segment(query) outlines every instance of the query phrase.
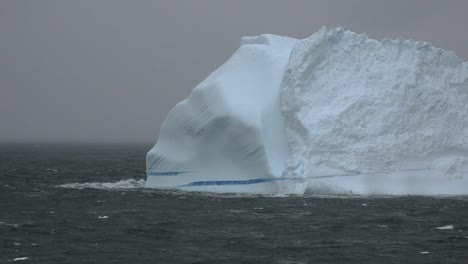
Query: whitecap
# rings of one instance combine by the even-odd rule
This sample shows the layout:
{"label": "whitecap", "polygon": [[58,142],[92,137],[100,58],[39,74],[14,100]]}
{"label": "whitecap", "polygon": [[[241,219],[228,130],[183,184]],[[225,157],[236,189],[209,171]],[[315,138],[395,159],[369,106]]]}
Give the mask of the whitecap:
{"label": "whitecap", "polygon": [[145,185],[145,180],[142,179],[138,180],[132,179],[126,179],[128,180],[123,180],[115,182],[103,182],[81,183],[70,183],[59,185],[57,186],[62,188],[83,189],[88,188],[106,190],[111,190],[118,189],[116,190],[128,189],[132,189],[143,188]]}
{"label": "whitecap", "polygon": [[454,228],[454,226],[452,225],[444,225],[446,226],[435,227],[435,229],[442,230],[453,230]]}

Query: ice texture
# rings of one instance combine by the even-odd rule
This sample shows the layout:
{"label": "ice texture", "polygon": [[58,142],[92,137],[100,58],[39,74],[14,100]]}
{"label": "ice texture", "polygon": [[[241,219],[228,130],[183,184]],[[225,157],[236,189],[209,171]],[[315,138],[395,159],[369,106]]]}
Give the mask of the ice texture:
{"label": "ice texture", "polygon": [[298,40],[271,35],[262,35],[257,37],[245,37],[241,39],[241,46],[230,59],[198,85],[186,99],[175,106],[169,113],[161,127],[158,143],[147,154],[147,177],[146,187],[169,188],[182,188],[201,191],[238,192],[276,192],[280,191],[275,179],[280,179],[288,153],[287,139],[283,121],[281,117],[280,90],[286,66],[293,46]]}
{"label": "ice texture", "polygon": [[299,42],[292,51],[281,90],[282,112],[286,124],[290,154],[284,176],[308,177],[311,181],[343,192],[389,194],[459,194],[468,193],[468,183],[464,178],[468,171],[468,67],[452,52],[436,48],[427,43],[399,39],[395,40],[387,39],[379,41],[338,28],[330,30],[324,28],[310,37]]}
{"label": "ice texture", "polygon": [[147,187],[164,188],[178,188],[201,191],[267,193],[277,192],[298,193],[410,194],[447,195],[468,194],[468,63],[462,61],[452,52],[436,48],[425,42],[397,39],[376,40],[340,28],[330,29],[323,28],[308,38],[299,40],[271,35],[242,38],[240,47],[229,60],[194,89],[188,98],[174,107],[161,127],[159,140],[147,156]]}

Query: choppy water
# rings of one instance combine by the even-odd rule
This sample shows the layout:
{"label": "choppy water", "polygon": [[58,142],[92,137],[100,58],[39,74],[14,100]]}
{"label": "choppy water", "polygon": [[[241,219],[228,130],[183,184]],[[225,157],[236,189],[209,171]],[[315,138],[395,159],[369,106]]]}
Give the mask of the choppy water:
{"label": "choppy water", "polygon": [[0,263],[279,263],[468,263],[468,197],[381,197],[273,196],[218,195],[150,190],[143,189],[145,174],[144,156],[148,146],[0,145]]}

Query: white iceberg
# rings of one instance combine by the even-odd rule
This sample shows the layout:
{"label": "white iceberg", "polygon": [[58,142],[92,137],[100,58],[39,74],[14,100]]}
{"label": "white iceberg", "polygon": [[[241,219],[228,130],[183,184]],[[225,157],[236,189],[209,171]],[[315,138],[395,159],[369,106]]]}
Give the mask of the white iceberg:
{"label": "white iceberg", "polygon": [[147,188],[175,188],[198,191],[266,193],[302,193],[309,191],[320,193],[391,194],[436,194],[451,195],[468,193],[468,181],[465,176],[468,170],[468,63],[460,61],[454,53],[433,47],[427,43],[405,40],[375,40],[339,28],[328,30],[324,28],[308,38],[301,40],[271,35],[242,38],[240,47],[229,60],[194,89],[188,98],[174,107],[161,127],[158,143],[147,154]]}
{"label": "white iceberg", "polygon": [[181,188],[202,191],[238,192],[280,192],[277,180],[283,180],[282,175],[284,166],[288,153],[285,130],[280,110],[280,89],[285,69],[293,46],[298,40],[272,35],[264,35],[257,37],[246,37],[241,40],[241,46],[229,60],[194,89],[188,98],[174,107],[161,127],[158,143],[147,155],[147,176],[146,187],[169,188]]}

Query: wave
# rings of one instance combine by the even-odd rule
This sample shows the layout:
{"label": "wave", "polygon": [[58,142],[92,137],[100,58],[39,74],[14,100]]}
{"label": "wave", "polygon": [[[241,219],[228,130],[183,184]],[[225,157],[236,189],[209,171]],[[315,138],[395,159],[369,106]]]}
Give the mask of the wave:
{"label": "wave", "polygon": [[145,180],[143,179],[135,180],[137,179],[126,179],[128,180],[123,180],[115,182],[103,182],[81,183],[70,183],[58,185],[57,187],[65,188],[80,189],[90,188],[94,189],[107,190],[113,190],[132,189],[136,189],[143,188],[145,185]]}

